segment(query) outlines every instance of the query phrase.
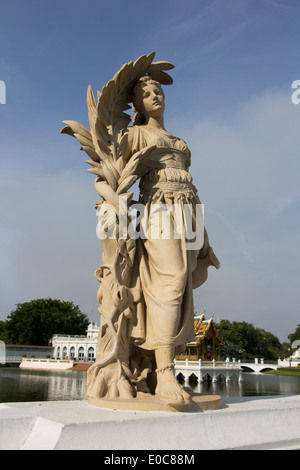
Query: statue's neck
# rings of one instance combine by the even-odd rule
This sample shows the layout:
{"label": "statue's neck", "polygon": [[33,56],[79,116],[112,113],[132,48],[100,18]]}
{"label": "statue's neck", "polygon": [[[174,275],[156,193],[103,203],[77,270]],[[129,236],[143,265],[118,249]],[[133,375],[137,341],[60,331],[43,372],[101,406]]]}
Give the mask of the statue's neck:
{"label": "statue's neck", "polygon": [[164,124],[164,120],[163,116],[161,116],[157,118],[151,117],[149,117],[144,125],[148,128],[152,129],[165,130]]}

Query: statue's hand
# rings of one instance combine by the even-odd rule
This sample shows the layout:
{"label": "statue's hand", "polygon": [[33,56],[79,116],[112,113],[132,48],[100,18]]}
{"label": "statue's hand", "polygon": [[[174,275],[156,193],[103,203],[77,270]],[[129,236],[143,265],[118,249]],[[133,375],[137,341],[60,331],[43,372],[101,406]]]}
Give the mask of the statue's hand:
{"label": "statue's hand", "polygon": [[119,207],[119,195],[104,181],[99,181],[96,177],[95,184],[95,189],[99,196],[103,198],[107,203],[112,205],[118,213]]}

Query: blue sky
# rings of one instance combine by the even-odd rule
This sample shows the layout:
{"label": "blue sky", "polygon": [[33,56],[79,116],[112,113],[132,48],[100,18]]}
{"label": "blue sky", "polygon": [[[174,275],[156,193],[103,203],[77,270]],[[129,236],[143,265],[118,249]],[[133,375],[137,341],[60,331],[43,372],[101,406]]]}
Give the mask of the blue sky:
{"label": "blue sky", "polygon": [[86,91],[89,83],[95,91],[101,89],[123,64],[156,50],[156,60],[168,60],[176,66],[172,73],[174,84],[165,88],[166,102],[165,127],[188,142],[192,152],[192,174],[205,208],[205,221],[211,242],[222,265],[219,271],[211,270],[207,283],[195,291],[195,303],[199,314],[206,308],[208,316],[214,312],[215,318],[250,322],[273,333],[284,342],[300,322],[299,243],[300,106],[292,103],[292,81],[300,79],[300,3],[292,0],[178,0],[111,2],[91,0],[0,0],[0,79],[6,83],[6,104],[0,104],[1,205],[0,210],[0,319],[4,320],[16,304],[36,298],[51,297],[74,301],[91,320],[100,323],[96,295],[98,285],[92,274],[101,262],[101,245],[96,235],[95,203],[98,197],[77,140],[59,134],[63,120],[75,120],[87,126]]}

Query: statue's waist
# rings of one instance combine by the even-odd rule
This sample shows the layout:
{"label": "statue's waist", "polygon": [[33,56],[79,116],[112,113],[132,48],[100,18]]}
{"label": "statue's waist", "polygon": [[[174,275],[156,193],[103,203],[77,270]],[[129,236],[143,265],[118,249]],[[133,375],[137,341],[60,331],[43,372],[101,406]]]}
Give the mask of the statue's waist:
{"label": "statue's waist", "polygon": [[180,167],[172,167],[168,166],[163,168],[157,169],[153,169],[146,173],[141,179],[141,184],[153,184],[169,182],[188,183],[192,183],[192,177],[184,167],[178,168]]}
{"label": "statue's waist", "polygon": [[186,169],[189,161],[188,156],[183,150],[167,147],[163,147],[157,146],[151,153],[149,156],[150,160],[166,167],[170,167]]}
{"label": "statue's waist", "polygon": [[172,191],[181,192],[192,191],[196,193],[196,189],[192,182],[192,177],[185,171],[186,175],[180,174],[173,174],[171,178],[169,173],[167,178],[165,173],[160,173],[165,170],[159,170],[160,174],[158,178],[152,177],[155,175],[149,175],[153,170],[142,178],[139,185],[141,193],[151,192],[152,193],[158,190],[167,191]]}

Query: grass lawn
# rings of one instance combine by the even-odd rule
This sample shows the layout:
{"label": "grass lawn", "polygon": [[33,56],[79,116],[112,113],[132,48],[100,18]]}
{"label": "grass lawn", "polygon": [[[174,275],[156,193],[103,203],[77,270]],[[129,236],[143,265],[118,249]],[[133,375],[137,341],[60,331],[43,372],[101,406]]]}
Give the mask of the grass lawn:
{"label": "grass lawn", "polygon": [[283,367],[285,368],[280,368],[276,370],[269,370],[264,372],[265,374],[272,375],[291,376],[295,376],[300,377],[300,367]]}

